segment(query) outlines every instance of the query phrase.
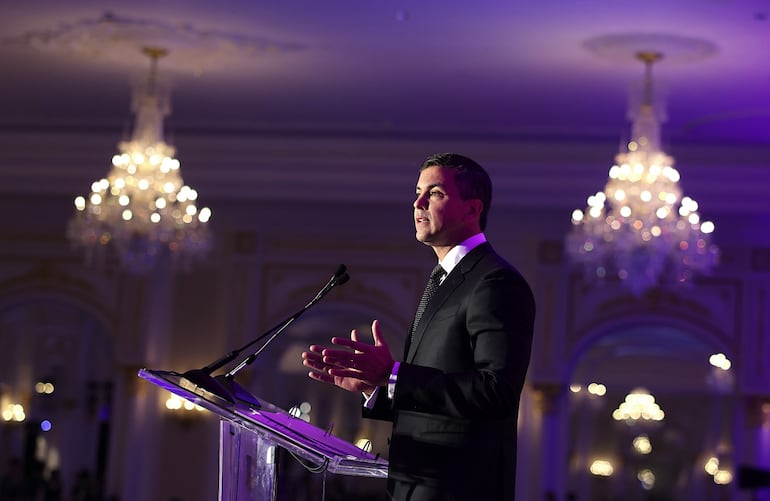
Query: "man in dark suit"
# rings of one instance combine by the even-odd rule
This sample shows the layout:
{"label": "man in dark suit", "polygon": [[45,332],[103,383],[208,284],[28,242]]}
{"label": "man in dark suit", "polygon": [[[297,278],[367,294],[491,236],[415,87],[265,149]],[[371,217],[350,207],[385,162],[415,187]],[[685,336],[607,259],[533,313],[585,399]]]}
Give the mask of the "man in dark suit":
{"label": "man in dark suit", "polygon": [[373,344],[362,342],[354,329],[349,339],[333,337],[334,348],[313,345],[303,354],[304,364],[312,369],[309,377],[365,394],[364,416],[393,421],[389,455],[388,492],[392,500],[512,500],[514,496],[517,418],[519,402],[530,358],[535,310],[534,300],[530,287],[518,271],[493,251],[483,232],[491,202],[492,188],[490,178],[481,166],[467,157],[449,153],[430,156],[421,166],[414,205],[414,219],[417,240],[433,248],[442,267],[435,269],[436,293],[421,302],[404,351],[403,362],[394,362],[375,319],[372,325]]}

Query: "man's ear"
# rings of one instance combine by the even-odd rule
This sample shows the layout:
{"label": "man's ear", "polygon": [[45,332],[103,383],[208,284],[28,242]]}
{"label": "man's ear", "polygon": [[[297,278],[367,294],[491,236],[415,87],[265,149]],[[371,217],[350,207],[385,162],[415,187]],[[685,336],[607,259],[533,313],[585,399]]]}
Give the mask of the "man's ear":
{"label": "man's ear", "polygon": [[477,221],[480,221],[481,214],[483,210],[483,202],[478,199],[467,199],[468,204],[467,215],[471,217]]}

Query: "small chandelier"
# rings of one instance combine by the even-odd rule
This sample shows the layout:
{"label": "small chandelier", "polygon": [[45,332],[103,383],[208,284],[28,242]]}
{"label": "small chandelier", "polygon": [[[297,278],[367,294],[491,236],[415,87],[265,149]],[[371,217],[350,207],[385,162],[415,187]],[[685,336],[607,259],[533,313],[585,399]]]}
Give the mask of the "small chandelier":
{"label": "small chandelier", "polygon": [[93,182],[89,197],[78,196],[75,200],[76,210],[68,225],[67,235],[74,247],[84,249],[87,263],[104,263],[107,248],[112,244],[123,267],[132,273],[143,274],[155,268],[160,259],[167,256],[184,267],[206,255],[211,248],[211,238],[207,225],[212,210],[205,207],[199,210],[196,205],[197,192],[183,183],[179,170],[180,162],[174,157],[175,149],[162,140],[163,117],[170,112],[167,92],[160,91],[156,83],[157,61],[167,53],[161,48],[145,48],[141,51],[150,58],[151,64],[148,84],[135,90],[132,108],[136,116],[131,140],[119,143],[119,153],[113,157],[111,169],[106,178]]}
{"label": "small chandelier", "polygon": [[710,243],[710,236],[714,229],[714,223],[700,220],[697,201],[683,196],[678,183],[680,178],[678,171],[673,168],[673,158],[665,154],[660,148],[660,122],[666,119],[662,103],[653,101],[651,69],[653,63],[661,58],[661,53],[641,52],[635,56],[646,65],[640,93],[631,93],[629,116],[632,122],[632,137],[625,151],[617,155],[604,190],[588,198],[588,207],[583,211],[576,209],[572,214],[573,227],[566,237],[566,252],[572,262],[582,265],[586,282],[593,283],[616,277],[636,295],[641,295],[650,288],[668,283],[690,283],[696,273],[708,273],[718,261],[718,248]]}
{"label": "small chandelier", "polygon": [[665,418],[665,413],[655,401],[655,399],[648,391],[643,388],[637,388],[627,394],[624,400],[612,414],[613,419],[617,421],[625,421],[628,423],[635,423],[639,421],[661,421]]}

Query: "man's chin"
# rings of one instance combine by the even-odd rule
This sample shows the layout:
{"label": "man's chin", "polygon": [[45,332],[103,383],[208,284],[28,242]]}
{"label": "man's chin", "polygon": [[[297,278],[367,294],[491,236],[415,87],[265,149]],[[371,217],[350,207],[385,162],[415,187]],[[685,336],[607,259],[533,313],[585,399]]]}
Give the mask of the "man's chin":
{"label": "man's chin", "polygon": [[428,246],[433,246],[434,244],[433,240],[430,235],[421,234],[422,233],[416,233],[416,240],[419,242],[424,244]]}

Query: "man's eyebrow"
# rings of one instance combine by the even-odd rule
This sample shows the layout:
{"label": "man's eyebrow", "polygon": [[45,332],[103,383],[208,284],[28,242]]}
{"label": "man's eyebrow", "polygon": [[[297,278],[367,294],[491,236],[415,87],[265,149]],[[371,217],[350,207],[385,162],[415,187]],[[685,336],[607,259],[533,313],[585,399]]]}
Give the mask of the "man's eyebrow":
{"label": "man's eyebrow", "polygon": [[[442,183],[433,183],[435,184],[428,185],[426,188],[427,191],[430,191],[431,189],[438,188],[444,189]],[[420,185],[416,186],[416,190],[421,190]]]}

